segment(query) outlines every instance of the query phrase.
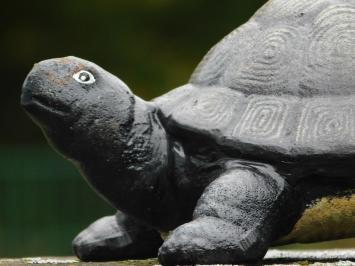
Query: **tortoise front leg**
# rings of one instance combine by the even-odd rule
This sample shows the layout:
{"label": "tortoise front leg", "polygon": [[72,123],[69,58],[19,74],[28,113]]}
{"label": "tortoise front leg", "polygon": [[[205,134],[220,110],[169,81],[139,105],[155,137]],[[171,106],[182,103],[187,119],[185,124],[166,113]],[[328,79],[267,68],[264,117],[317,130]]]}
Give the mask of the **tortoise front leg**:
{"label": "tortoise front leg", "polygon": [[128,216],[121,212],[117,212],[116,215],[104,217],[96,221],[78,235],[73,241],[73,249],[78,258],[84,261],[103,261],[129,259],[142,259],[156,257],[159,248],[163,242],[158,232],[141,224],[138,223]]}
{"label": "tortoise front leg", "polygon": [[[159,261],[165,265],[188,264],[231,264],[247,262],[256,262],[262,259],[271,243],[279,235],[285,233],[295,223],[292,219],[283,224],[285,206],[290,196],[290,188],[283,178],[276,173],[271,167],[255,166],[241,166],[229,170],[208,186],[199,200],[193,216],[193,220],[175,229],[159,250]],[[286,206],[292,210],[292,206]]]}

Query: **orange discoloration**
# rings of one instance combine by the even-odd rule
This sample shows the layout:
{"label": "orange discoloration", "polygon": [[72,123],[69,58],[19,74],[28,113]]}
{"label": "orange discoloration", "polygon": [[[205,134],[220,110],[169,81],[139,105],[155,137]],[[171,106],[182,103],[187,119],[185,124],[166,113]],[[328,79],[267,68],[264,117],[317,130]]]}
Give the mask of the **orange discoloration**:
{"label": "orange discoloration", "polygon": [[44,73],[49,81],[53,83],[61,86],[65,86],[69,84],[71,79],[73,75],[74,74],[81,70],[85,68],[85,67],[86,66],[81,63],[75,63],[75,66],[70,58],[66,57],[65,58],[61,58],[57,59],[57,63],[63,65],[73,65],[73,67],[71,71],[69,72],[67,76],[63,77],[59,77],[57,73],[53,70],[45,70]]}
{"label": "orange discoloration", "polygon": [[72,74],[74,74],[80,71],[81,70],[85,69],[85,66],[82,64],[77,64],[73,69]]}
{"label": "orange discoloration", "polygon": [[53,83],[64,86],[69,84],[67,80],[63,78],[59,78],[57,74],[53,71],[45,71],[44,73],[49,81],[52,83]]}

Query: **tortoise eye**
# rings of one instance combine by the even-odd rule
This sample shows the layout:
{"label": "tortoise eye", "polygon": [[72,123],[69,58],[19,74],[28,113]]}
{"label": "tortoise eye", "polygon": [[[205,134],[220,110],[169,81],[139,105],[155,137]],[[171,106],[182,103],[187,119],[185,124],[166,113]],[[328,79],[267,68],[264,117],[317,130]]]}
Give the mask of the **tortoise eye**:
{"label": "tortoise eye", "polygon": [[90,71],[81,70],[73,75],[73,78],[80,83],[85,84],[91,84],[95,82],[96,81],[95,78],[92,73],[88,72]]}

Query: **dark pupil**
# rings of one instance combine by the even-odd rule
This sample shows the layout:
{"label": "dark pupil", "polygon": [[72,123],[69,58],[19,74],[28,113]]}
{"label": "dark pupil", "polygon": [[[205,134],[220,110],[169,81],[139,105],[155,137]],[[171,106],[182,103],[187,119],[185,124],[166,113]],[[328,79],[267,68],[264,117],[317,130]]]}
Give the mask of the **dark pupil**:
{"label": "dark pupil", "polygon": [[79,79],[84,82],[86,82],[90,80],[90,77],[88,73],[82,73],[79,75]]}

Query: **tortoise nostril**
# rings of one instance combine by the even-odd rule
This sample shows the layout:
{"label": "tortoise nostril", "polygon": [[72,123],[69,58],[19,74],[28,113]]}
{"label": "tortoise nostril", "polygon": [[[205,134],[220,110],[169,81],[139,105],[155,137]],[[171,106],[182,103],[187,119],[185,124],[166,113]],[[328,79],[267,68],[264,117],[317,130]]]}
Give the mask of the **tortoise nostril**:
{"label": "tortoise nostril", "polygon": [[36,86],[36,82],[31,74],[29,74],[26,78],[22,86],[21,101],[21,105],[25,106],[31,103],[32,101],[32,99],[33,91]]}
{"label": "tortoise nostril", "polygon": [[33,99],[32,98],[32,94],[27,90],[26,90],[22,92],[21,97],[21,105],[24,106],[25,106],[31,103]]}

